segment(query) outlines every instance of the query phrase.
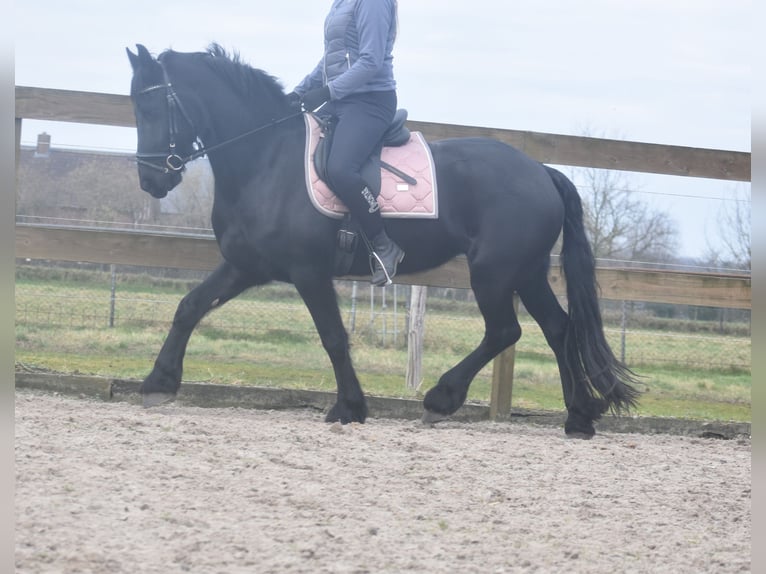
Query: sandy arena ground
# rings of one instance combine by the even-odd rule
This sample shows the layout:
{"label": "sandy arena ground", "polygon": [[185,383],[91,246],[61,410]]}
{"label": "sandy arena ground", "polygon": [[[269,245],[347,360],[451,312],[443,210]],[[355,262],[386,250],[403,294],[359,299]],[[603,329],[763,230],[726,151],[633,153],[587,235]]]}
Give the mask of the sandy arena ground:
{"label": "sandy arena ground", "polygon": [[443,423],[431,428],[417,422],[371,419],[364,425],[327,425],[321,413],[309,411],[267,411],[170,406],[149,410],[127,403],[109,403],[16,389],[15,456],[16,573],[342,573],[419,572],[713,573],[750,572],[751,522],[751,444],[749,439],[719,440],[657,435],[599,434],[591,441],[566,440],[562,430],[512,423]]}

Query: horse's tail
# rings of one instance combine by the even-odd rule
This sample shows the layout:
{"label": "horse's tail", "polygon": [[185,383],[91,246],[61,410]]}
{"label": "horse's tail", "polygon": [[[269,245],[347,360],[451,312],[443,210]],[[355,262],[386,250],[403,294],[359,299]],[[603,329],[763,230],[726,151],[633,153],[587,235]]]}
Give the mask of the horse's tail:
{"label": "horse's tail", "polygon": [[575,385],[583,382],[590,397],[600,404],[599,415],[609,410],[616,414],[627,411],[636,406],[639,393],[632,385],[638,383],[636,376],[630,369],[615,357],[604,335],[602,319],[598,301],[595,271],[595,260],[584,226],[581,199],[574,184],[561,171],[545,166],[564,203],[565,213],[563,229],[563,243],[560,259],[566,282],[569,318],[565,340],[565,354],[567,367]]}

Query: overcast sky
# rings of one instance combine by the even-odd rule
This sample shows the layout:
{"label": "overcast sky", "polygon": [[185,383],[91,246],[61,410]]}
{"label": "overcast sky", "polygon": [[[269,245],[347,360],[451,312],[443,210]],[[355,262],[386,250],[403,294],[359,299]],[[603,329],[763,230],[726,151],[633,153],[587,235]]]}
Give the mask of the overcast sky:
{"label": "overcast sky", "polygon": [[[475,0],[469,3],[440,0],[399,0],[400,33],[393,53],[399,100],[414,120],[580,135],[584,134],[637,141],[750,152],[752,2],[743,0]],[[124,49],[142,43],[155,54],[167,48],[198,52],[214,41],[240,54],[245,61],[274,75],[290,90],[322,56],[322,22],[332,0],[301,0],[297,2],[169,0],[135,0],[118,4],[99,0],[36,0],[16,3],[15,77],[17,85],[128,94],[131,71]],[[716,215],[722,208],[722,198],[749,191],[749,184],[628,173],[630,185],[642,190],[638,197],[669,211],[681,230],[681,255],[701,256],[707,248],[707,238],[716,233]],[[25,121],[22,142],[31,144],[43,129],[52,135],[53,144],[135,150],[135,130]]]}

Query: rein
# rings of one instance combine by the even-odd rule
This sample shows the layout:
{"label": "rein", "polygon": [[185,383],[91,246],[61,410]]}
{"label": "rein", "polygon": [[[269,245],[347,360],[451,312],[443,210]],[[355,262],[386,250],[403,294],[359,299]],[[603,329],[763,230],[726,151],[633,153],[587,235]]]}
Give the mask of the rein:
{"label": "rein", "polygon": [[[204,156],[211,152],[219,149],[260,132],[302,115],[302,111],[277,119],[212,146],[205,147],[198,134],[195,126],[173,87],[164,65],[158,61],[163,70],[164,83],[147,87],[140,91],[138,95],[144,94],[161,89],[165,89],[168,105],[168,115],[169,149],[167,153],[136,153],[136,160],[137,164],[167,173],[181,171],[187,163]],[[184,158],[176,153],[176,137],[178,133],[178,112],[193,130],[195,137],[194,146],[197,150]],[[165,166],[148,161],[153,159],[165,159]]]}

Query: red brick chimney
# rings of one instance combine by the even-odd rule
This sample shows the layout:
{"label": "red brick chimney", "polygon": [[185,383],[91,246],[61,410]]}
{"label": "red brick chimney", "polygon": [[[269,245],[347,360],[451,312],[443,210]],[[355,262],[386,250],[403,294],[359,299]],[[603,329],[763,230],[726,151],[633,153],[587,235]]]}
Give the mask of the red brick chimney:
{"label": "red brick chimney", "polygon": [[44,132],[39,134],[37,140],[37,145],[35,153],[35,157],[48,157],[50,152],[51,136]]}

